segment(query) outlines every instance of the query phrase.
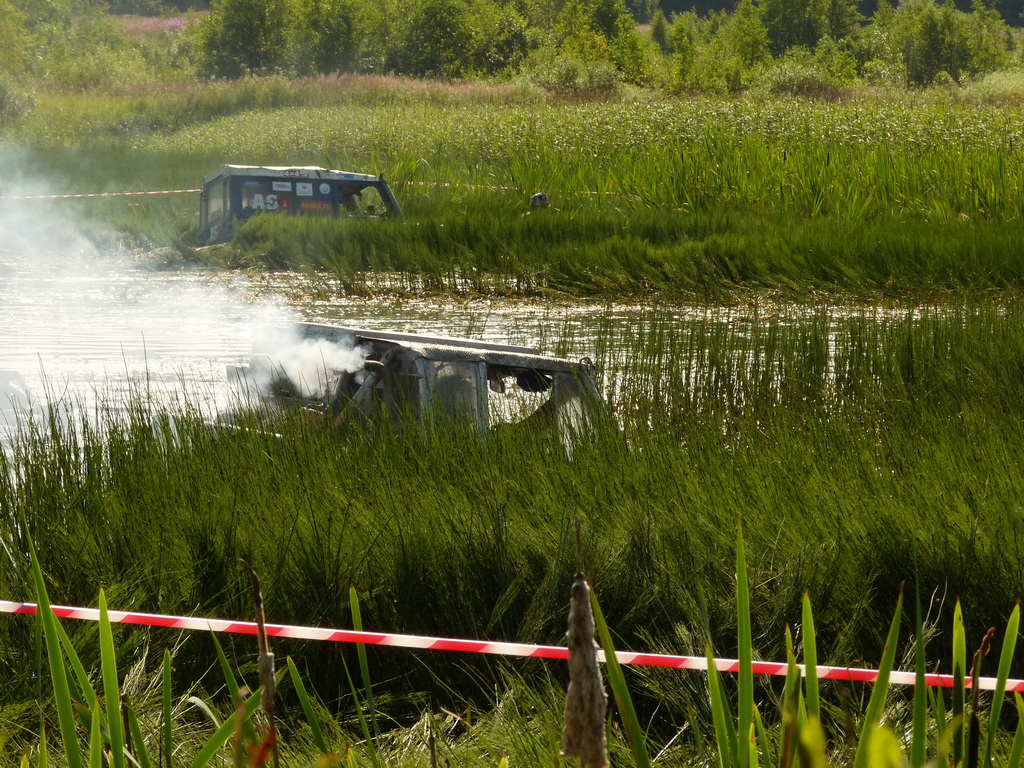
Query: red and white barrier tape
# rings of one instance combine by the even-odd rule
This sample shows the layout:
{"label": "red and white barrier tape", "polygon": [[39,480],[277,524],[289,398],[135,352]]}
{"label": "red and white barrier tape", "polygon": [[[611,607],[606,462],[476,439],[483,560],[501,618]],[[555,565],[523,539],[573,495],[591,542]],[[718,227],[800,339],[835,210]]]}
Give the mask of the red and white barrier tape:
{"label": "red and white barrier tape", "polygon": [[[269,637],[364,644],[423,650],[441,650],[507,656],[554,659],[568,659],[567,647],[459,639],[273,624],[266,624],[266,630]],[[185,630],[198,630],[247,635],[257,635],[256,623],[213,619],[117,611],[108,611],[109,620],[114,623]],[[707,671],[709,662],[703,657],[640,653],[617,651],[616,656],[621,664]],[[879,672],[873,669],[817,666],[818,679],[872,683],[878,679]],[[54,613],[60,618],[99,621],[99,610],[77,607],[52,606]],[[771,662],[753,661],[753,674],[786,676],[787,664]],[[36,604],[0,600],[0,613],[36,614]],[[932,687],[953,687],[953,675],[927,674],[924,683]],[[890,673],[889,683],[901,685],[915,685],[915,673],[895,670]],[[739,671],[739,661],[732,659],[714,659],[715,666],[721,672],[734,673]],[[979,690],[994,690],[997,682],[995,678],[980,677]],[[1006,691],[1024,691],[1024,680],[1011,679],[1006,682]],[[604,653],[599,651],[598,658],[604,662]],[[970,678],[964,682],[970,687]]]}
{"label": "red and white barrier tape", "polygon": [[140,191],[73,194],[29,195],[7,196],[0,196],[0,200],[31,200],[54,199],[85,198],[117,197],[128,196],[163,195],[189,193],[199,193],[201,189],[184,189],[178,190]]}
{"label": "red and white barrier tape", "polygon": [[[488,191],[509,191],[523,193],[528,191],[520,187],[485,185],[461,184],[446,182],[410,181],[404,184],[411,186],[419,186],[449,188],[454,188],[459,187],[474,190],[480,189]],[[599,191],[587,190],[579,190],[577,194],[596,196],[603,194],[608,195],[615,195],[615,191],[607,191],[603,193]]]}
{"label": "red and white barrier tape", "polygon": [[[179,194],[199,194],[201,189],[181,189],[179,190],[140,191],[70,194],[24,195],[0,196],[0,201],[9,200],[35,200],[58,199],[93,198]],[[460,184],[445,182],[411,181],[405,183],[410,186],[438,187],[443,188],[455,188],[459,187],[473,190],[525,192],[522,188],[506,186]],[[602,193],[584,189],[580,194],[597,195]],[[614,194],[614,192],[607,192],[604,194]]]}
{"label": "red and white barrier tape", "polygon": [[464,188],[473,190],[482,189],[488,191],[507,191],[524,192],[523,188],[504,186],[483,185],[463,184],[444,182],[414,181],[409,181],[404,183],[409,186],[441,187],[442,188]]}

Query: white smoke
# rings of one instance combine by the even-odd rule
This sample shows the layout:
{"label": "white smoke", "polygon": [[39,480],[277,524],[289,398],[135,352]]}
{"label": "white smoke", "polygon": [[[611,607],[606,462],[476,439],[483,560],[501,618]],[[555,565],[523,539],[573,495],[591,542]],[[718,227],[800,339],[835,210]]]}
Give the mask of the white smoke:
{"label": "white smoke", "polygon": [[253,348],[257,351],[250,362],[249,377],[263,394],[270,394],[281,379],[286,379],[299,397],[306,399],[323,399],[333,390],[341,373],[354,373],[362,369],[369,350],[366,346],[355,346],[354,341],[335,341],[319,338],[304,338],[296,325],[264,328],[255,338]]}
{"label": "white smoke", "polygon": [[135,204],[131,198],[105,198],[98,202],[78,199],[31,199],[39,195],[100,191],[44,179],[39,173],[18,171],[31,165],[21,152],[0,146],[0,283],[0,431],[59,399],[63,407],[89,413],[99,401],[105,404],[141,393],[157,406],[184,401],[214,412],[231,398],[225,380],[225,366],[246,358],[255,329],[261,325],[296,321],[296,313],[276,300],[262,297],[245,276],[212,270],[157,271],[151,258],[116,247],[117,237],[96,236],[103,226],[85,217],[90,209],[102,220],[104,208]]}

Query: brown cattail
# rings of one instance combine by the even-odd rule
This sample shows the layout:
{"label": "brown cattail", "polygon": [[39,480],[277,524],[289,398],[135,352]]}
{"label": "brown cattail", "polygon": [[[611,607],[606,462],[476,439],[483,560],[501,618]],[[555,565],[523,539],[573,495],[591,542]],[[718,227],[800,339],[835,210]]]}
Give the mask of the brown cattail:
{"label": "brown cattail", "polygon": [[570,680],[565,705],[562,756],[580,758],[582,768],[607,768],[608,764],[605,725],[607,699],[597,661],[597,645],[594,639],[595,626],[590,600],[590,589],[582,573],[577,573],[572,589],[567,632]]}
{"label": "brown cattail", "polygon": [[253,568],[243,559],[243,563],[248,570],[252,587],[255,609],[259,654],[258,669],[262,689],[261,704],[268,721],[268,731],[261,743],[255,747],[250,756],[250,764],[261,767],[267,760],[268,756],[272,757],[275,768],[279,763],[274,706],[274,698],[276,682],[274,656],[270,649],[265,626],[264,606],[259,577]]}

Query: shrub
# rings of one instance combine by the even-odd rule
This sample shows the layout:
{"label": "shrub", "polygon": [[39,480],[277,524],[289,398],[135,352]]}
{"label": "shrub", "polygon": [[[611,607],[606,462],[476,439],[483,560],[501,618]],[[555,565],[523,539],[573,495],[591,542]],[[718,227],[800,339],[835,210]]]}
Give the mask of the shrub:
{"label": "shrub", "polygon": [[352,0],[303,0],[296,11],[296,21],[292,31],[292,45],[296,70],[301,74],[330,73],[351,71],[355,60],[357,34],[356,9]]}
{"label": "shrub", "polygon": [[30,92],[19,87],[8,77],[0,75],[0,132],[20,121],[31,111],[35,103],[34,98]]}
{"label": "shrub", "polygon": [[990,73],[977,80],[967,84],[964,89],[964,94],[967,98],[989,103],[1019,105],[1024,104],[1024,70],[1016,69]]}
{"label": "shrub", "polygon": [[473,66],[477,71],[489,74],[493,74],[506,70],[516,71],[528,54],[528,23],[525,17],[512,6],[501,6],[488,0],[479,0],[475,5],[472,14],[476,28],[474,35],[476,48],[473,55]]}
{"label": "shrub", "polygon": [[716,38],[706,45],[694,46],[686,57],[677,53],[677,87],[685,91],[716,95],[735,94],[743,90],[743,64],[738,55],[727,50],[721,38]]}
{"label": "shrub", "polygon": [[200,73],[207,76],[237,78],[247,74],[269,73],[279,70],[285,62],[289,11],[286,0],[215,0],[208,15],[200,22],[196,34],[196,44]]}
{"label": "shrub", "polygon": [[560,52],[552,47],[546,47],[532,53],[523,66],[523,74],[528,82],[549,91],[575,93],[613,93],[621,86],[621,77],[614,65],[607,61],[597,60],[585,61],[569,53]]}
{"label": "shrub", "polygon": [[768,94],[810,97],[825,97],[856,83],[856,63],[852,55],[844,51],[826,37],[813,55],[807,48],[795,48],[762,72],[757,85]]}
{"label": "shrub", "polygon": [[388,68],[397,73],[422,77],[456,78],[471,70],[471,57],[474,46],[469,3],[464,0],[420,0],[406,6],[405,15],[397,32],[395,43],[388,54]]}
{"label": "shrub", "polygon": [[651,21],[651,38],[664,54],[671,53],[672,49],[669,37],[669,26],[662,10],[658,8]]}
{"label": "shrub", "polygon": [[24,64],[24,56],[27,45],[26,35],[24,29],[24,16],[7,0],[0,0],[0,72],[9,72],[20,71]]}

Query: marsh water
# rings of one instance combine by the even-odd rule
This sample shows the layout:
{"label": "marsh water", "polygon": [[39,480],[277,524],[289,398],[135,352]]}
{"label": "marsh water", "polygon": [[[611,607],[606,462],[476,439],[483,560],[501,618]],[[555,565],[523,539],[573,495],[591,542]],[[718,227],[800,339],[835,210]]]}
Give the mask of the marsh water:
{"label": "marsh water", "polygon": [[[212,414],[230,402],[235,395],[227,379],[226,366],[244,361],[260,329],[299,320],[382,330],[428,333],[534,346],[543,352],[569,358],[591,357],[620,370],[630,347],[655,318],[660,332],[686,334],[696,325],[725,325],[733,338],[767,309],[762,301],[721,306],[651,308],[637,304],[538,302],[502,298],[465,300],[397,298],[392,290],[379,297],[350,297],[328,278],[291,273],[239,272],[202,269],[161,271],[136,255],[103,253],[84,241],[66,241],[57,249],[30,248],[9,237],[0,243],[0,429],[16,425],[28,412],[43,413],[48,405],[59,404],[64,411],[89,414],[99,406],[116,408],[132,395],[160,406],[186,402]],[[797,324],[822,315],[820,306],[769,303],[768,314]]]}
{"label": "marsh water", "polygon": [[215,410],[231,396],[225,366],[243,361],[261,327],[302,320],[376,329],[430,333],[536,346],[543,351],[573,357],[591,355],[594,336],[609,323],[633,323],[645,310],[634,306],[532,304],[523,302],[342,298],[330,282],[293,274],[241,273],[206,270],[158,272],[130,255],[107,256],[84,246],[76,252],[59,253],[5,249],[0,244],[0,427],[13,425],[28,411],[42,412],[47,404],[60,403],[63,408],[87,413],[100,404],[117,404],[134,394],[159,403],[172,403],[186,397],[191,404]]}

